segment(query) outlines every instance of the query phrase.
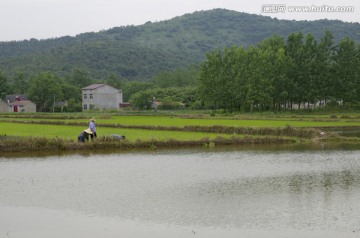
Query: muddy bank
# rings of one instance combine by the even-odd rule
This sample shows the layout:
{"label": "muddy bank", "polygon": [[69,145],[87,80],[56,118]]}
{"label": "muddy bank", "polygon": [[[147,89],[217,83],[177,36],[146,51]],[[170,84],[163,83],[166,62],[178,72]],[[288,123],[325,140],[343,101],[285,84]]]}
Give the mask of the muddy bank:
{"label": "muddy bank", "polygon": [[218,137],[214,139],[205,138],[201,140],[193,141],[179,141],[174,139],[170,139],[166,141],[159,141],[155,140],[145,141],[140,141],[140,140],[133,142],[126,140],[120,140],[107,137],[102,137],[92,142],[87,142],[83,143],[75,141],[56,138],[52,139],[30,137],[32,138],[18,137],[14,137],[8,138],[0,136],[0,152],[24,152],[47,151],[55,152],[68,151],[86,151],[107,150],[105,151],[150,148],[170,148],[193,147],[213,147],[217,145],[235,145],[258,144],[294,143],[295,143],[299,140],[292,138],[271,137],[251,138],[253,137],[243,138],[234,137],[228,138]]}

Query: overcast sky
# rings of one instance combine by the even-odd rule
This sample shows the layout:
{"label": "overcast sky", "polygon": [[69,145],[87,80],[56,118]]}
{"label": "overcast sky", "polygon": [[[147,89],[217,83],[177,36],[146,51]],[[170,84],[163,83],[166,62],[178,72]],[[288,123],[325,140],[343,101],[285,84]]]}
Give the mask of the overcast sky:
{"label": "overcast sky", "polygon": [[[287,0],[1,0],[0,11],[0,41],[4,41],[21,40],[33,38],[40,39],[59,37],[67,35],[74,36],[77,34],[87,32],[95,32],[108,29],[113,27],[131,25],[141,25],[148,21],[156,22],[170,19],[174,17],[197,11],[221,8],[243,12],[264,15],[280,19],[310,20],[321,19],[337,19],[348,22],[360,22],[360,0],[303,0],[299,1]],[[311,12],[298,11],[300,12],[291,12],[291,6],[318,7],[323,7]],[[330,12],[332,7],[342,7],[349,6],[354,10],[351,12]],[[281,4],[281,8],[274,8],[275,4]]]}

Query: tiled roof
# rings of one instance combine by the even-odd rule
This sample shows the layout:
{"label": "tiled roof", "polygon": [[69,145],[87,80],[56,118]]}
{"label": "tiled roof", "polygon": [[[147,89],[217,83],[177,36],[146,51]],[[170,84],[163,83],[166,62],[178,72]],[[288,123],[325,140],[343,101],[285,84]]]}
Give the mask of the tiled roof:
{"label": "tiled roof", "polygon": [[55,101],[54,106],[60,107],[67,106],[67,102],[65,100],[64,102],[58,101],[60,102],[56,102]]}
{"label": "tiled roof", "polygon": [[86,87],[82,88],[82,90],[93,90],[104,86],[107,84],[94,84],[90,85]]}
{"label": "tiled roof", "polygon": [[9,101],[10,103],[16,101],[16,98],[19,97],[21,101],[22,100],[29,100],[26,95],[25,95],[19,94],[21,95],[7,95],[6,97],[6,101]]}

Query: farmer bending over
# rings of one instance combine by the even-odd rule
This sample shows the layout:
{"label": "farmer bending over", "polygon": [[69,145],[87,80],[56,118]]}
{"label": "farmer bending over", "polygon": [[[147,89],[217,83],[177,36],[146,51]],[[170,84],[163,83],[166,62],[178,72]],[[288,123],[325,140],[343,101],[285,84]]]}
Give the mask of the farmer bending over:
{"label": "farmer bending over", "polygon": [[92,135],[93,133],[89,128],[85,130],[80,133],[78,137],[78,142],[82,142],[89,141],[89,135]]}

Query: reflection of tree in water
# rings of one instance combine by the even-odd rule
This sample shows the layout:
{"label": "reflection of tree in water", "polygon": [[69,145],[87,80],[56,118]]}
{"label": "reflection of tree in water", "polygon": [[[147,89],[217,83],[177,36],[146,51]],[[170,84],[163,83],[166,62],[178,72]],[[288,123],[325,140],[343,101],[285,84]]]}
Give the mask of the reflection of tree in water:
{"label": "reflection of tree in water", "polygon": [[268,177],[245,178],[239,179],[222,181],[217,183],[203,184],[197,191],[201,194],[210,194],[214,196],[240,196],[252,194],[263,195],[275,193],[283,193],[281,192],[289,193],[293,196],[311,196],[311,194],[325,194],[325,197],[329,196],[334,192],[350,190],[357,184],[356,181],[360,181],[360,176],[355,173],[348,170],[336,172],[325,172],[317,174],[316,173],[300,174],[295,174],[290,176]]}
{"label": "reflection of tree in water", "polygon": [[291,192],[297,193],[310,192],[316,190],[323,190],[329,192],[333,191],[335,187],[338,189],[348,190],[354,185],[355,181],[359,180],[360,176],[357,175],[348,170],[336,172],[326,172],[319,174],[312,174],[294,175],[290,177],[289,182],[289,187]]}
{"label": "reflection of tree in water", "polygon": [[318,209],[320,204],[327,210],[331,210],[334,207],[343,206],[343,209],[348,211],[353,209],[351,204],[344,204],[348,199],[353,197],[354,187],[358,184],[357,181],[360,181],[360,176],[358,173],[347,170],[342,171],[334,172],[325,172],[317,174],[312,173],[310,174],[294,175],[289,178],[289,206],[294,210],[303,211],[307,211],[309,212],[308,216],[312,216],[310,214]]}
{"label": "reflection of tree in water", "polygon": [[288,211],[288,219],[290,224],[298,224],[299,228],[324,227],[328,229],[335,227],[346,229],[346,227],[354,227],[355,224],[352,224],[357,213],[354,213],[357,206],[360,176],[357,171],[344,170],[342,171],[332,171],[319,173],[301,174],[290,176],[288,182],[288,199],[284,201]]}
{"label": "reflection of tree in water", "polygon": [[[344,188],[345,189],[350,189],[352,186],[356,181],[355,177],[352,175],[350,171],[346,170],[344,171],[342,171],[341,174],[342,183],[341,184]],[[358,178],[357,178],[358,180],[360,179]]]}

